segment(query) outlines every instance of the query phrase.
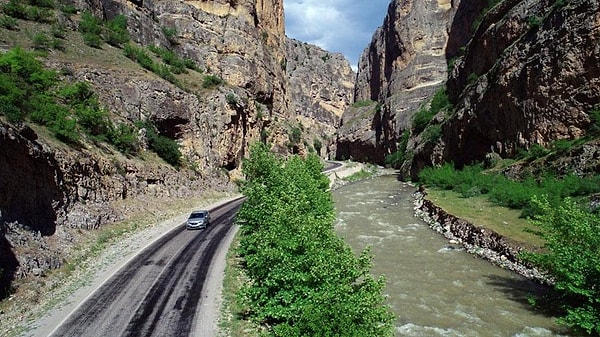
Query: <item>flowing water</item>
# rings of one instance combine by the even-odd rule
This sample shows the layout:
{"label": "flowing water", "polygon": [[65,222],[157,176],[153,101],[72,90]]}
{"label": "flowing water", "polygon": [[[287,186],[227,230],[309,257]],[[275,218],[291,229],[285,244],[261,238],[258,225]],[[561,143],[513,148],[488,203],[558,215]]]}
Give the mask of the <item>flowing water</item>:
{"label": "flowing water", "polygon": [[396,315],[396,336],[471,336],[476,337],[499,336],[563,336],[552,318],[533,310],[527,300],[529,293],[543,291],[542,287],[513,273],[495,266],[466,252],[458,245],[449,244],[445,238],[432,230],[422,221],[414,217],[412,192],[414,188],[398,181],[395,176],[389,175],[354,183],[333,192],[338,218],[335,229],[357,253],[370,245],[373,257],[373,275],[385,275],[387,301]]}

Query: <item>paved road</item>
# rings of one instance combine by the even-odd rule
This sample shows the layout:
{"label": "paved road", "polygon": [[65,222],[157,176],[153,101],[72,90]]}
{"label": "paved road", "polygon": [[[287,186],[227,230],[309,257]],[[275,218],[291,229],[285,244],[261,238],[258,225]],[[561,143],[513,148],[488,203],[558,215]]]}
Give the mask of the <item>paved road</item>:
{"label": "paved road", "polygon": [[243,200],[239,199],[211,210],[212,223],[206,230],[194,231],[186,231],[183,224],[154,243],[131,261],[97,290],[71,314],[64,321],[50,336],[57,337],[75,336],[79,337],[106,336],[118,337],[151,336],[203,336],[203,328],[197,316],[202,303],[202,290],[215,253],[232,226],[233,220]]}

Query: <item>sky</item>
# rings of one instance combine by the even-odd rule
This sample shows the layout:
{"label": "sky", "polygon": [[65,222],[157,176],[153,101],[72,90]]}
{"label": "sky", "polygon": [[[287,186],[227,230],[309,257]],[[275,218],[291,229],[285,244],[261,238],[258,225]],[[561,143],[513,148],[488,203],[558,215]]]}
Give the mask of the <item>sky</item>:
{"label": "sky", "polygon": [[316,45],[328,51],[342,53],[350,63],[355,71],[357,67],[358,59],[371,40],[373,34],[377,28],[382,25],[390,0],[284,0],[286,35],[291,38]]}

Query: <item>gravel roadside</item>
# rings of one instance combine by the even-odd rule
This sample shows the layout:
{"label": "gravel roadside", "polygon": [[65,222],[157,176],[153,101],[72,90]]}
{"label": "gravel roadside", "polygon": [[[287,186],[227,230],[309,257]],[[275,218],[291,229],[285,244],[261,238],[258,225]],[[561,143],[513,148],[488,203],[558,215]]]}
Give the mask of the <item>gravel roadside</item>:
{"label": "gravel roadside", "polygon": [[[47,337],[80,305],[97,290],[100,286],[140,252],[165,234],[183,224],[189,214],[188,209],[159,223],[154,224],[114,242],[97,257],[83,270],[77,272],[61,282],[61,286],[42,298],[40,303],[31,307],[27,317],[21,318],[20,328],[11,330],[25,330],[17,336],[30,337]],[[210,304],[211,309],[202,313],[203,316],[207,316],[206,312],[218,312],[220,305],[220,294],[225,262],[224,256],[228,249],[229,243],[235,232],[233,230],[228,233],[227,242],[220,247],[212,269],[207,293],[202,295]],[[194,208],[211,208],[240,196],[223,195],[220,199],[201,202]],[[14,336],[16,335],[2,332],[0,336]],[[217,329],[217,320],[215,317],[214,322],[214,329]]]}

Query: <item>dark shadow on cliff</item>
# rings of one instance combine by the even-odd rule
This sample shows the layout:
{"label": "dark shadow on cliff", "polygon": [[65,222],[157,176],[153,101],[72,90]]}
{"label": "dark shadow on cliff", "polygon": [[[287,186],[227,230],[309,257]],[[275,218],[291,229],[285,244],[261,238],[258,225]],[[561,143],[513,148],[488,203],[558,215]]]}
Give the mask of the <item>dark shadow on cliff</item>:
{"label": "dark shadow on cliff", "polygon": [[4,299],[10,295],[12,288],[12,282],[14,281],[15,275],[18,265],[18,261],[9,242],[5,237],[6,231],[6,225],[0,218],[0,300]]}
{"label": "dark shadow on cliff", "polygon": [[63,179],[57,162],[53,154],[46,152],[37,141],[37,136],[34,131],[27,127],[17,130],[6,125],[0,124],[0,192],[0,209],[4,222],[18,222],[33,232],[38,232],[45,236],[54,235],[57,217],[55,210],[62,206],[64,198],[60,183]]}

